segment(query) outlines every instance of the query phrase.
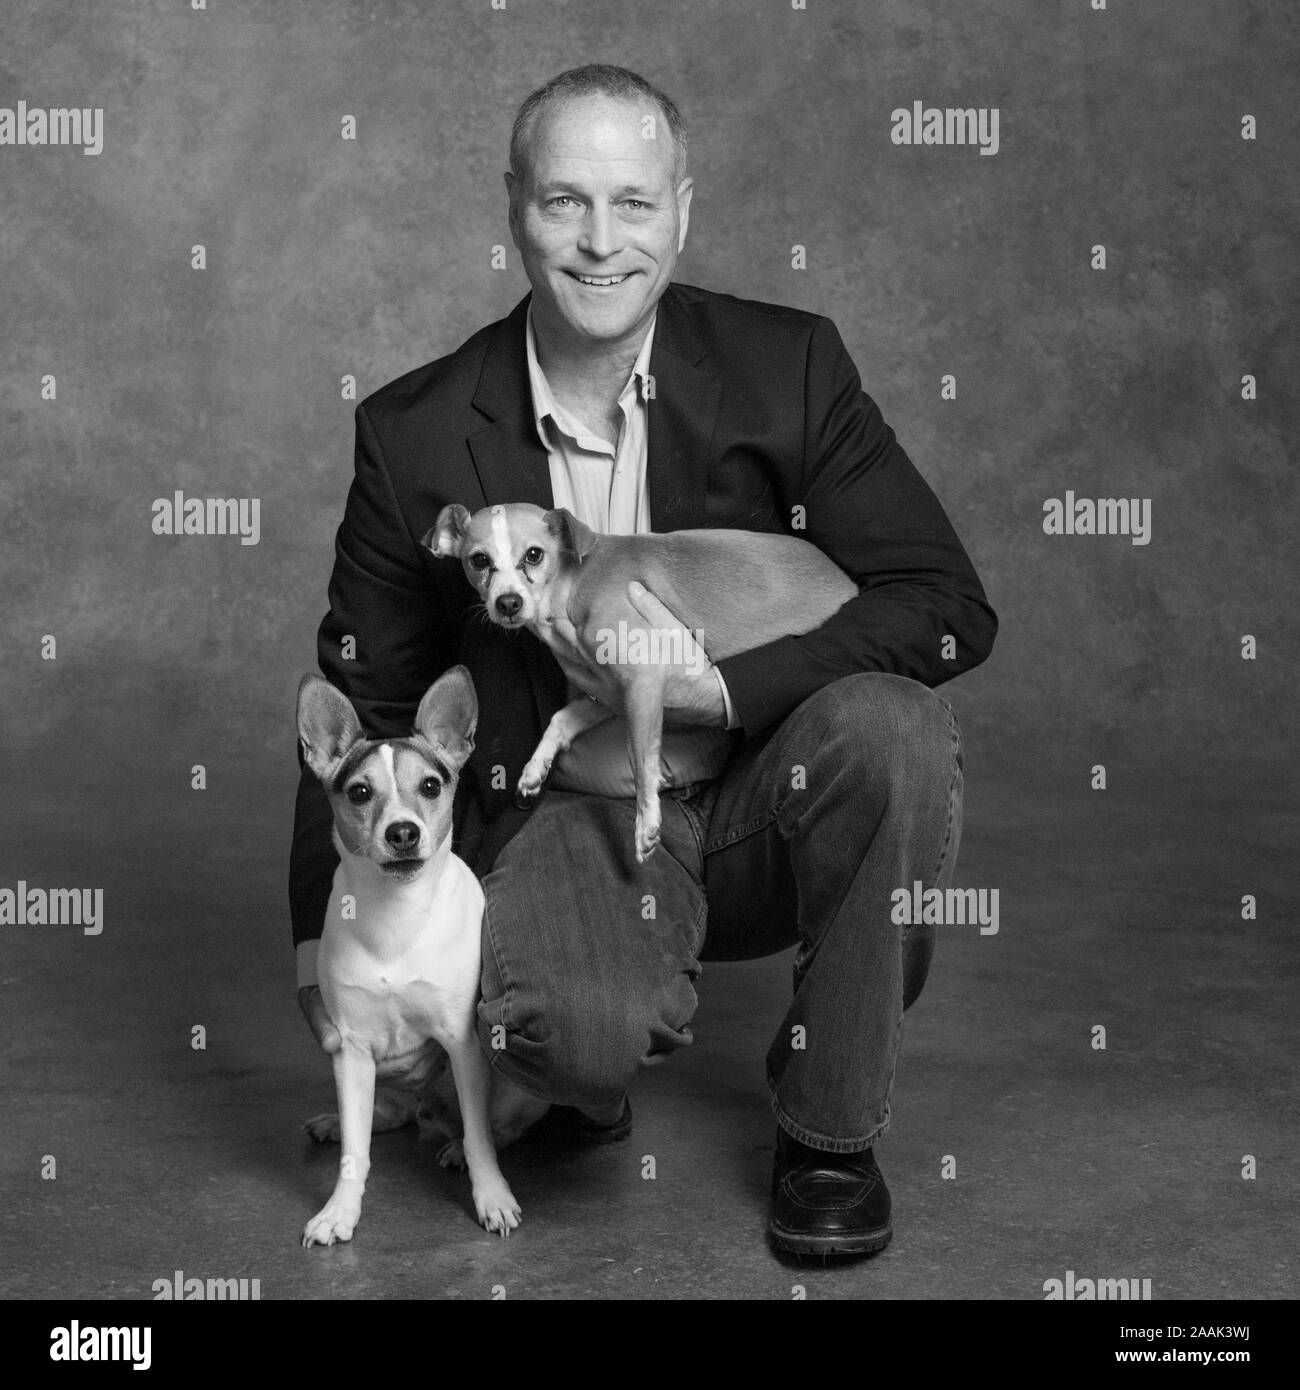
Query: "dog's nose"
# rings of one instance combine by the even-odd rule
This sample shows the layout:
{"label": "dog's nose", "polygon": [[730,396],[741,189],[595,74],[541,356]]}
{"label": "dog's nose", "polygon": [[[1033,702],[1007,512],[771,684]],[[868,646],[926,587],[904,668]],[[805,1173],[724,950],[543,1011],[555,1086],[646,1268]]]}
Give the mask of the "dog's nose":
{"label": "dog's nose", "polygon": [[497,609],[504,617],[511,618],[517,616],[523,605],[523,600],[518,594],[509,593],[499,596],[496,600],[495,605]]}
{"label": "dog's nose", "polygon": [[408,821],[399,821],[388,826],[385,832],[385,839],[394,848],[401,851],[409,850],[418,844],[420,836],[420,827],[415,823]]}

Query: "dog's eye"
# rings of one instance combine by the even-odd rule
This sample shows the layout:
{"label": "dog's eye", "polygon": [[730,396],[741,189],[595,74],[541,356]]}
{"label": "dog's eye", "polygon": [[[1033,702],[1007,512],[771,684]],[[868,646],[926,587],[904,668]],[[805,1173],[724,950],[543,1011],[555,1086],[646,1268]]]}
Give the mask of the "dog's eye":
{"label": "dog's eye", "polygon": [[431,777],[427,777],[420,783],[420,794],[430,799],[436,798],[440,794],[441,788],[441,783],[435,778]]}
{"label": "dog's eye", "polygon": [[539,565],[544,559],[544,551],[540,548],[535,546],[529,548],[525,553],[524,558],[524,562],[531,566]]}
{"label": "dog's eye", "polygon": [[357,783],[349,787],[346,794],[349,800],[356,805],[362,804],[369,800],[372,794],[370,787],[363,783]]}
{"label": "dog's eye", "polygon": [[472,569],[480,572],[486,569],[490,565],[489,557],[485,554],[481,552],[476,552],[469,557],[469,564]]}

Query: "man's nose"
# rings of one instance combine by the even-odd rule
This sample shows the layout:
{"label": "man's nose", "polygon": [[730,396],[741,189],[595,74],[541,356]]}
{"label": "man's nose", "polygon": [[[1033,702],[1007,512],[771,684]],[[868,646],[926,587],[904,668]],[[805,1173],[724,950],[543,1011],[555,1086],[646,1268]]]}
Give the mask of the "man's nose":
{"label": "man's nose", "polygon": [[620,224],[608,205],[593,204],[586,216],[578,243],[581,250],[597,258],[608,258],[618,249]]}
{"label": "man's nose", "polygon": [[523,605],[523,599],[516,593],[507,593],[499,596],[494,603],[496,608],[504,617],[513,618],[518,614]]}

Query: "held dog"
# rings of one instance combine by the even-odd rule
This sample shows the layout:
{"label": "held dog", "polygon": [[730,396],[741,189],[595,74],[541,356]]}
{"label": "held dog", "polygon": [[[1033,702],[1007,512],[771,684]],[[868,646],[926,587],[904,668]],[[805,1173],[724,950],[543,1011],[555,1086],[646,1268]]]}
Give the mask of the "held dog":
{"label": "held dog", "polygon": [[[817,628],[859,591],[854,582],[814,545],[795,537],[735,530],[701,530],[618,536],[594,533],[564,508],[548,510],[529,504],[494,505],[471,515],[463,505],[447,505],[422,541],[436,556],[459,558],[491,621],[506,629],[527,628],[550,648],[566,674],[611,668],[623,697],[637,806],[635,844],[637,859],[643,863],[655,849],[660,834],[659,785],[665,683],[671,665],[698,662],[700,648],[715,662],[786,636],[800,635]],[[520,778],[517,794],[526,801],[539,794],[554,760],[573,740],[615,713],[592,699],[579,699],[556,714]],[[638,581],[675,614],[691,636],[686,643],[649,630],[627,594],[629,582]]]}
{"label": "held dog", "polygon": [[[322,996],[343,1043],[333,1057],[339,1112],[309,1121],[307,1131],[318,1140],[342,1138],[340,1171],[333,1195],[302,1231],[303,1246],[349,1240],[359,1219],[368,1169],[371,1134],[409,1124],[420,1110],[418,1088],[434,1080],[445,1048],[463,1118],[463,1147],[452,1137],[439,1154],[443,1164],[467,1163],[477,1218],[489,1230],[505,1235],[520,1221],[520,1209],[498,1167],[489,1122],[489,1068],[474,1035],[479,988],[483,891],[469,867],[450,851],[453,798],[459,772],[473,748],[478,703],[469,671],[458,665],[440,677],[422,698],[410,738],[367,740],[349,700],[319,676],[305,675],[299,687],[297,721],[305,760],[324,786],[334,815],[333,841],[340,857],[319,950],[318,971]],[[497,1127],[513,1139],[508,1116]]]}

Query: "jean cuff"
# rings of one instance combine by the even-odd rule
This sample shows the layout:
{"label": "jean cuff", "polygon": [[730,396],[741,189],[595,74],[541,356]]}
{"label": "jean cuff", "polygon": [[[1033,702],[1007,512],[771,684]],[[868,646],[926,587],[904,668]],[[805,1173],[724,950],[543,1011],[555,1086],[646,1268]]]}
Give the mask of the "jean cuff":
{"label": "jean cuff", "polygon": [[798,1123],[784,1111],[779,1102],[775,1089],[772,1089],[772,1108],[779,1124],[790,1136],[811,1148],[829,1153],[854,1153],[870,1147],[889,1131],[891,1120],[888,1110],[880,1124],[862,1136],[847,1139],[831,1137],[806,1128]]}

